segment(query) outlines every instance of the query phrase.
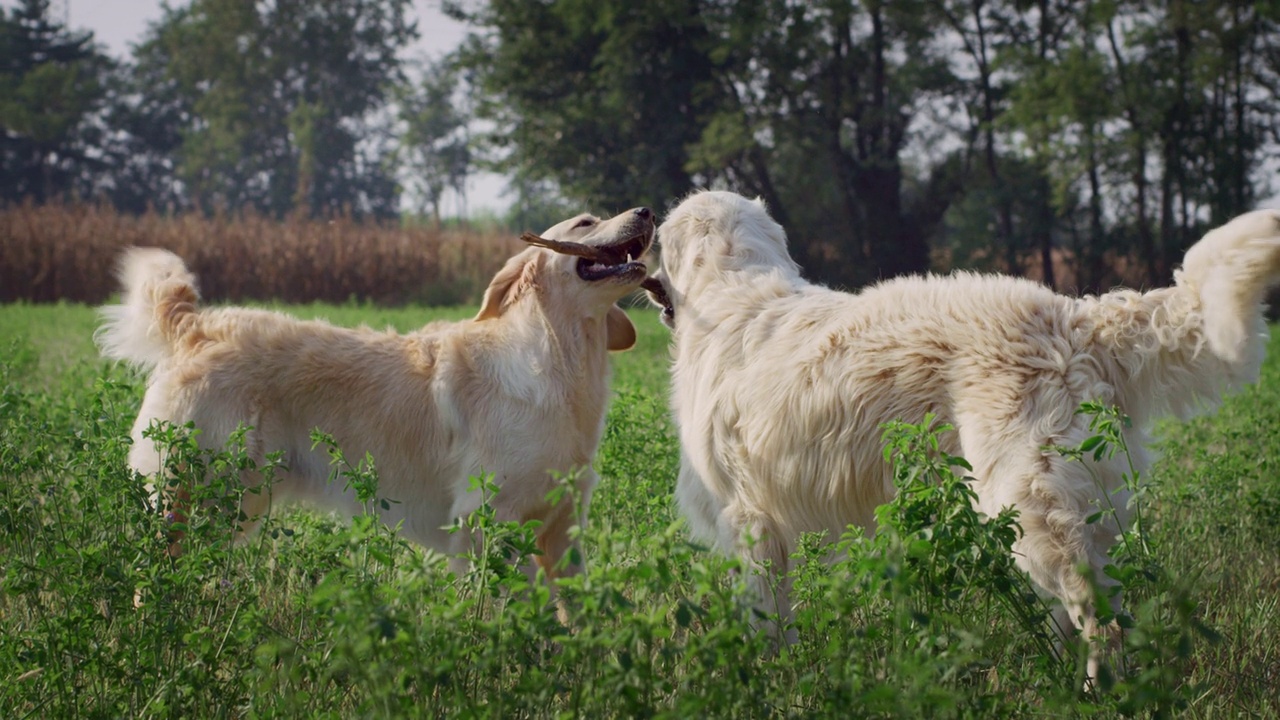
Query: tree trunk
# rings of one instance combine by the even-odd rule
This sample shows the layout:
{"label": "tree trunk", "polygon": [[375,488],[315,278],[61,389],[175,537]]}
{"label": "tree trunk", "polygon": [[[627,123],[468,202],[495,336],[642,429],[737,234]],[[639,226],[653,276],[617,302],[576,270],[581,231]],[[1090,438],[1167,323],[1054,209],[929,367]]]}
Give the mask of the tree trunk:
{"label": "tree trunk", "polygon": [[991,70],[987,47],[986,29],[982,17],[982,9],[986,0],[972,0],[971,6],[978,43],[971,51],[979,72],[980,89],[982,97],[982,117],[985,159],[989,181],[997,201],[997,242],[1005,251],[1005,261],[1008,273],[1021,274],[1021,267],[1014,233],[1010,195],[1003,181],[999,167],[994,128],[995,121],[994,90],[991,85]]}
{"label": "tree trunk", "polygon": [[[1163,127],[1163,163],[1161,183],[1161,209],[1160,246],[1157,250],[1156,269],[1158,284],[1164,284],[1170,274],[1171,258],[1182,249],[1182,231],[1174,208],[1186,198],[1179,195],[1185,190],[1184,171],[1180,149],[1183,143],[1183,134],[1188,112],[1187,102],[1188,66],[1191,41],[1183,13],[1181,0],[1173,0],[1169,12],[1172,19],[1175,42],[1175,95],[1172,103],[1166,111]],[[1182,216],[1186,217],[1186,208],[1182,207]]]}
{"label": "tree trunk", "polygon": [[858,198],[862,204],[872,256],[871,260],[879,278],[927,271],[929,264],[928,248],[920,231],[903,220],[901,195],[902,173],[899,155],[905,132],[905,120],[889,105],[888,81],[885,58],[887,44],[882,7],[877,2],[868,5],[872,28],[873,71],[871,80],[872,101],[869,113],[864,113],[859,122]]}
{"label": "tree trunk", "polygon": [[1085,269],[1081,283],[1086,292],[1101,293],[1103,289],[1102,285],[1105,267],[1102,249],[1105,232],[1103,225],[1102,211],[1101,184],[1095,143],[1096,129],[1093,125],[1087,125],[1085,139],[1087,149],[1088,177],[1090,193],[1089,200],[1089,234],[1085,256]]}
{"label": "tree trunk", "polygon": [[[1052,289],[1056,289],[1056,280],[1052,255],[1053,245],[1053,233],[1047,230],[1040,237],[1040,254],[1042,278],[1045,285]],[[1038,53],[1041,63],[1047,60],[1050,43],[1051,25],[1049,19],[1049,0],[1039,0],[1038,4],[1040,21],[1038,37]],[[1050,227],[1050,223],[1045,222],[1043,227]]]}
{"label": "tree trunk", "polygon": [[1131,152],[1132,181],[1134,185],[1137,242],[1139,254],[1145,267],[1147,285],[1153,288],[1161,284],[1161,278],[1157,269],[1156,249],[1148,210],[1148,180],[1146,174],[1146,135],[1125,60],[1116,37],[1113,21],[1108,21],[1106,27],[1108,40],[1120,83],[1124,106],[1124,112],[1129,125]]}

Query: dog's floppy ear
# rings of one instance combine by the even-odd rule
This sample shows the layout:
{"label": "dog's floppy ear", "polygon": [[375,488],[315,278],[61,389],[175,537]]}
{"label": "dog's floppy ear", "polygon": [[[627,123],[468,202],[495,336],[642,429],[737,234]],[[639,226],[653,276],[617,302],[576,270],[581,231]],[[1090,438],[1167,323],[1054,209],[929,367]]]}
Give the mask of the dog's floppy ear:
{"label": "dog's floppy ear", "polygon": [[611,351],[622,351],[630,349],[635,345],[637,337],[636,329],[626,313],[618,305],[614,304],[609,309],[606,315],[607,348]]}
{"label": "dog's floppy ear", "polygon": [[537,248],[529,248],[509,259],[506,263],[494,276],[485,292],[481,308],[474,319],[478,321],[499,317],[515,296],[527,286],[532,284],[531,272]]}

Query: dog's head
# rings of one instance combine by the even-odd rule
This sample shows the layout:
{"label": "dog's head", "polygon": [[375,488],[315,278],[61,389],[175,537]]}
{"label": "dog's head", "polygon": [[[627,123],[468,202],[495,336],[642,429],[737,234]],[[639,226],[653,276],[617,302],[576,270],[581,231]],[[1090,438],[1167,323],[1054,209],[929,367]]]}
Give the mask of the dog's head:
{"label": "dog's head", "polygon": [[476,319],[483,320],[499,317],[528,295],[540,295],[544,304],[590,315],[606,308],[607,345],[610,350],[626,350],[634,345],[636,334],[630,319],[615,303],[624,296],[638,288],[647,275],[647,267],[640,260],[651,248],[655,229],[654,214],[649,208],[639,207],[605,220],[585,213],[552,226],[539,236],[525,236],[541,246],[530,247],[510,259],[491,281]]}
{"label": "dog's head", "polygon": [[799,267],[788,254],[785,231],[769,215],[764,203],[758,199],[752,200],[732,192],[716,191],[700,191],[691,195],[670,211],[658,231],[661,253],[660,271],[645,284],[651,302],[663,308],[662,322],[672,328],[682,305],[708,285],[732,275],[753,272],[778,272],[799,277]]}

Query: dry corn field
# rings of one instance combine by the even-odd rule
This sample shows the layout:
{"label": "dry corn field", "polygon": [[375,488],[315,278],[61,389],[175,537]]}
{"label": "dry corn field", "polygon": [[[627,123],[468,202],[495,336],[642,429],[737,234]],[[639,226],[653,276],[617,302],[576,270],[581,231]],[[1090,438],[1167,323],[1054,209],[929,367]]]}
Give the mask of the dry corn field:
{"label": "dry corn field", "polygon": [[492,234],[379,225],[340,218],[329,221],[298,219],[279,221],[252,214],[208,217],[199,216],[121,215],[108,207],[72,204],[39,206],[25,205],[0,209],[0,301],[100,303],[108,299],[117,286],[111,269],[122,248],[135,245],[168,248],[184,258],[200,279],[202,295],[212,301],[273,300],[291,302],[363,300],[385,305],[415,303],[435,305],[477,302],[494,271],[519,248],[518,233]]}

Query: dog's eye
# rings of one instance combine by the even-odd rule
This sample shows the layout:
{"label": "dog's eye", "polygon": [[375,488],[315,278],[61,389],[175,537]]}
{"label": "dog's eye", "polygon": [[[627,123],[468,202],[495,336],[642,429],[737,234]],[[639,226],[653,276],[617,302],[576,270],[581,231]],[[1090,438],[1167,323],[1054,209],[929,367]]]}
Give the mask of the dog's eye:
{"label": "dog's eye", "polygon": [[578,221],[573,227],[573,229],[577,229],[591,226],[595,224],[597,220],[590,218],[585,218]]}

